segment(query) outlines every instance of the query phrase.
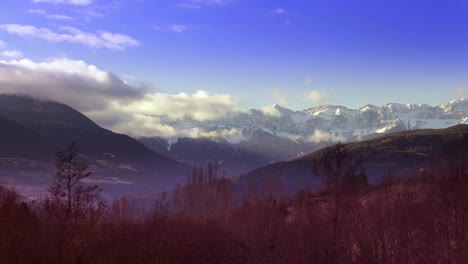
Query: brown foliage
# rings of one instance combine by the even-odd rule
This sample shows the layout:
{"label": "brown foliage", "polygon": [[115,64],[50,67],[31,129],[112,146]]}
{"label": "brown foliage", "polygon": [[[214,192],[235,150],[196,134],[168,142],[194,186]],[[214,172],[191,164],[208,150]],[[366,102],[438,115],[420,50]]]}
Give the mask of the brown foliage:
{"label": "brown foliage", "polygon": [[[222,179],[212,164],[212,168],[196,168],[186,185],[178,187],[172,195],[164,196],[150,211],[124,197],[115,201],[102,217],[96,217],[98,208],[96,202],[91,210],[81,210],[76,219],[68,222],[67,232],[62,229],[67,210],[66,199],[57,202],[54,198],[41,203],[25,203],[12,191],[0,188],[0,263],[370,263],[468,263],[468,175],[462,170],[449,170],[443,175],[430,175],[430,181],[419,175],[414,180],[391,185],[377,186],[356,192],[340,191],[339,221],[336,221],[336,193],[328,191],[318,192],[303,191],[290,198],[282,192],[278,181],[273,181],[273,187],[259,193],[255,187],[242,200],[235,197],[232,182]],[[62,247],[61,255],[56,251]]]}

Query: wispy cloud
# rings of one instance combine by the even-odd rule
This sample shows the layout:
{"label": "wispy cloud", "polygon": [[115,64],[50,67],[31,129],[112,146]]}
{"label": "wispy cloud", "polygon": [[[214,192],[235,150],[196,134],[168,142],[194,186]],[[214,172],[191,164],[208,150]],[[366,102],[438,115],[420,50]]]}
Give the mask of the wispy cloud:
{"label": "wispy cloud", "polygon": [[304,101],[310,103],[314,103],[314,104],[323,102],[324,100],[328,98],[328,94],[326,91],[322,90],[313,90],[305,94],[304,99]]}
{"label": "wispy cloud", "polygon": [[265,106],[260,108],[260,111],[267,115],[275,117],[279,117],[282,115],[276,106],[277,105],[274,105],[270,106]]}
{"label": "wispy cloud", "polygon": [[93,9],[86,9],[84,10],[79,10],[78,13],[83,17],[85,21],[89,22],[97,18],[101,18],[104,17],[104,14]]}
{"label": "wispy cloud", "polygon": [[288,12],[283,8],[279,7],[275,9],[274,8],[273,13],[278,14],[285,14]]}
{"label": "wispy cloud", "polygon": [[34,0],[31,2],[38,3],[45,3],[58,4],[62,4],[79,5],[90,5],[92,2],[92,0]]}
{"label": "wispy cloud", "polygon": [[6,50],[2,52],[1,51],[0,55],[4,57],[15,59],[20,59],[24,57],[22,52],[17,50]]}
{"label": "wispy cloud", "polygon": [[6,49],[8,45],[4,42],[1,39],[0,42],[0,57],[3,57],[13,59],[20,59],[24,57],[22,52],[18,50],[8,50]]}
{"label": "wispy cloud", "polygon": [[292,23],[290,19],[286,18],[285,18],[288,13],[289,12],[285,9],[281,7],[278,7],[273,10],[272,11],[273,14],[281,16],[284,18],[283,23],[286,25],[291,25]]}
{"label": "wispy cloud", "polygon": [[269,94],[275,101],[275,103],[277,103],[283,106],[287,106],[288,105],[288,101],[285,94],[284,94],[278,89],[274,89],[270,91]]}
{"label": "wispy cloud", "polygon": [[198,9],[204,6],[219,6],[226,5],[234,1],[232,0],[188,0],[186,1],[181,2],[175,5],[178,6],[176,7],[187,9]]}
{"label": "wispy cloud", "polygon": [[48,28],[40,28],[30,25],[8,24],[0,24],[0,30],[3,30],[11,34],[17,35],[24,38],[39,39],[51,42],[65,42],[82,45],[94,48],[104,48],[118,50],[124,50],[131,47],[139,46],[140,42],[129,36],[119,33],[113,33],[105,31],[99,31],[95,33],[85,32],[73,27],[65,26],[58,27],[58,32]]}
{"label": "wispy cloud", "polygon": [[316,129],[313,135],[311,135],[308,139],[309,142],[313,142],[317,143],[324,142],[341,142],[346,140],[347,139],[342,136],[337,135],[330,133],[332,132],[323,131]]}
{"label": "wispy cloud", "polygon": [[66,21],[74,20],[74,18],[70,16],[59,14],[50,14],[46,11],[42,9],[29,9],[28,11],[29,13],[39,15],[49,19],[57,20]]}
{"label": "wispy cloud", "polygon": [[153,28],[160,31],[164,31],[177,33],[181,33],[191,28],[187,25],[181,24],[171,24],[173,25],[163,26],[153,26]]}

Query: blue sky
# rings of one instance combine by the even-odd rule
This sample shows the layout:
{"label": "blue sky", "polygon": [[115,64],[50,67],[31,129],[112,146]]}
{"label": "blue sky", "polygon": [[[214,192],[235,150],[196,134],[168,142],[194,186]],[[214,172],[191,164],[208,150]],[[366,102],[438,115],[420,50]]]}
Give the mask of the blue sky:
{"label": "blue sky", "polygon": [[82,60],[103,70],[112,72],[121,78],[134,81],[150,90],[168,94],[189,93],[204,90],[211,94],[227,94],[238,99],[239,108],[253,108],[279,103],[293,109],[300,109],[328,103],[357,107],[370,103],[380,105],[389,102],[438,104],[464,96],[464,89],[468,87],[468,2],[461,0],[434,1],[430,0],[306,0],[162,0],[156,1],[134,0],[121,1],[91,0],[17,0],[0,2],[0,39],[3,43],[2,61],[26,58],[36,62],[46,61],[50,58],[67,58],[73,60]]}

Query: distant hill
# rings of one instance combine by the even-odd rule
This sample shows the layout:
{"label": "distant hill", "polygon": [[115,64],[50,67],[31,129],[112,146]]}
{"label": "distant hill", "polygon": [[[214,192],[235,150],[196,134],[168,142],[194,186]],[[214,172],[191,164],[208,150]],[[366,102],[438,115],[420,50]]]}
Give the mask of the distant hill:
{"label": "distant hill", "polygon": [[298,156],[297,153],[299,144],[287,140],[267,133],[261,130],[259,130],[249,139],[238,144],[231,143],[222,138],[179,138],[174,142],[169,143],[166,139],[160,138],[139,138],[139,141],[158,153],[172,158],[189,165],[197,165],[202,164],[208,161],[218,161],[222,166],[228,176],[236,176],[277,161],[284,161]]}
{"label": "distant hill", "polygon": [[[371,182],[375,182],[381,180],[386,174],[390,173],[395,175],[421,171],[422,170],[430,170],[435,166],[450,161],[450,155],[456,152],[461,155],[468,154],[468,125],[460,125],[445,129],[438,129],[416,130],[399,132],[364,141],[345,144],[351,156],[364,158],[366,171]],[[326,149],[322,149],[290,161],[272,164],[252,171],[240,177],[240,181],[245,184],[259,182],[263,181],[269,177],[276,176],[282,176],[286,183],[289,190],[296,190],[305,186],[318,184],[321,180],[312,174],[312,163]]]}

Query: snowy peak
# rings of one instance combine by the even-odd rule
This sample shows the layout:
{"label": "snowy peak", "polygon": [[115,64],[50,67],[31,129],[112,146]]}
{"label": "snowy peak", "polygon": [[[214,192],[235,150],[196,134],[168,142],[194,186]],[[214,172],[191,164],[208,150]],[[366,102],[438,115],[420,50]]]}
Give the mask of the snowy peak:
{"label": "snowy peak", "polygon": [[371,111],[377,112],[378,110],[380,108],[374,105],[369,104],[367,105],[366,105],[360,108],[359,109],[360,112],[367,112],[369,111],[373,112]]}
{"label": "snowy peak", "polygon": [[314,107],[300,111],[294,111],[277,104],[270,106],[230,115],[218,120],[206,121],[202,122],[193,120],[173,121],[168,121],[167,125],[172,126],[175,130],[180,131],[191,129],[196,129],[200,131],[207,131],[212,138],[221,137],[234,144],[240,143],[258,135],[257,131],[262,131],[270,135],[295,142],[301,142],[310,143],[312,137],[316,143],[316,133],[331,134],[338,138],[348,141],[358,140],[371,137],[380,134],[413,129],[438,128],[444,128],[468,122],[468,100],[461,99],[437,106],[432,106],[425,104],[407,104],[389,103],[380,107],[370,104],[364,106],[357,109],[352,109],[337,105],[326,105]]}

